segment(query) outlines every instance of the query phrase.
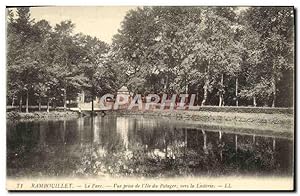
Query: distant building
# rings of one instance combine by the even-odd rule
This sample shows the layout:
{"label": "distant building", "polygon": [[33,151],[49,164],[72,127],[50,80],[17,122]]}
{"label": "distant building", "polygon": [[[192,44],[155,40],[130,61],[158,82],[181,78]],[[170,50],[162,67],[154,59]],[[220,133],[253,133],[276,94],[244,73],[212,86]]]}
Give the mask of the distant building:
{"label": "distant building", "polygon": [[85,101],[85,94],[83,90],[82,89],[81,93],[78,94],[77,99],[76,98],[77,103],[84,103]]}
{"label": "distant building", "polygon": [[122,97],[126,97],[127,95],[128,99],[128,103],[123,105],[120,105],[119,108],[122,109],[126,109],[128,107],[130,100],[131,102],[131,97],[132,95],[126,86],[122,86],[117,92],[117,96],[120,95],[118,96],[123,95],[120,97],[120,101],[124,100],[123,99]]}
{"label": "distant building", "polygon": [[[90,109],[92,104],[91,105],[91,101],[86,100],[85,97],[85,93],[82,89],[81,93],[78,93],[78,95],[76,99],[75,103],[77,103],[77,107],[81,109]],[[116,93],[118,95],[128,96],[129,100],[131,100],[131,97],[132,95],[126,86],[122,86]],[[95,97],[94,101],[93,99],[95,109],[100,108],[100,97]],[[127,107],[128,104],[124,104],[126,105],[119,106],[122,107]],[[112,101],[113,104],[114,100],[114,98]],[[113,92],[112,94],[114,94]]]}
{"label": "distant building", "polygon": [[117,92],[117,95],[130,95],[130,93],[127,87],[126,86],[122,86]]}

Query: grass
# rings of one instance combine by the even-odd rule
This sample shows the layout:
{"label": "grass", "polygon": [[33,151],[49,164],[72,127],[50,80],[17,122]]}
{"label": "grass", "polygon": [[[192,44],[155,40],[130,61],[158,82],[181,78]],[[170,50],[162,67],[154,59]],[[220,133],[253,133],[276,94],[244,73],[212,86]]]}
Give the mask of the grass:
{"label": "grass", "polygon": [[7,117],[7,119],[12,120],[27,120],[34,119],[32,120],[39,119],[48,119],[67,118],[72,118],[77,117],[80,115],[76,112],[70,111],[52,111],[48,112],[44,111],[39,112],[39,111],[32,112],[26,113],[22,112],[18,112],[12,111],[13,112],[8,112],[6,113]]}

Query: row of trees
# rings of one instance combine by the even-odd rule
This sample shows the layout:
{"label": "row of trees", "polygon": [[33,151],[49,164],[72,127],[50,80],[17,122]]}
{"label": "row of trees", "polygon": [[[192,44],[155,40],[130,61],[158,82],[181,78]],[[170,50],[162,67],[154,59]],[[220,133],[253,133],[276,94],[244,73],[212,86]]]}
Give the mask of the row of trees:
{"label": "row of trees", "polygon": [[56,104],[63,105],[66,110],[67,100],[74,100],[80,91],[84,90],[87,96],[91,99],[100,93],[108,92],[112,89],[116,88],[116,74],[107,57],[109,49],[109,45],[97,39],[87,35],[79,34],[73,34],[73,30],[75,26],[71,21],[63,21],[52,28],[47,20],[43,20],[36,22],[30,18],[30,12],[29,8],[17,8],[15,17],[13,10],[8,10],[7,35],[7,92],[8,100],[13,106],[18,99],[21,108],[25,99],[27,113],[29,104],[38,105],[40,110],[42,103],[47,105],[48,110],[51,103],[55,106]]}
{"label": "row of trees", "polygon": [[198,93],[198,104],[227,105],[243,105],[280,106],[291,106],[293,97],[294,36],[294,22],[293,9],[289,7],[253,7],[242,11],[235,7],[146,7],[130,11],[125,18],[119,32],[114,38],[112,48],[117,51],[120,59],[125,59],[128,64],[127,71],[129,80],[128,85],[134,92],[179,93]]}
{"label": "row of trees", "polygon": [[8,10],[7,33],[7,93],[8,103],[15,106],[17,101],[21,107],[25,99],[27,113],[29,104],[36,105],[47,104],[60,105],[66,107],[67,100],[73,100],[83,89],[90,99],[108,92],[115,92],[123,85],[127,86],[131,92],[147,95],[149,93],[193,93],[197,94],[197,103],[203,105],[228,105],[293,106],[294,28],[294,17],[293,9],[288,7],[257,7],[249,8],[243,11],[232,7],[144,7],[129,11],[123,21],[118,33],[113,37],[113,43],[109,45],[98,39],[87,35],[72,33],[75,26],[71,21],[63,21],[52,28],[47,20],[36,21],[30,17],[30,9],[21,7],[14,10]]}

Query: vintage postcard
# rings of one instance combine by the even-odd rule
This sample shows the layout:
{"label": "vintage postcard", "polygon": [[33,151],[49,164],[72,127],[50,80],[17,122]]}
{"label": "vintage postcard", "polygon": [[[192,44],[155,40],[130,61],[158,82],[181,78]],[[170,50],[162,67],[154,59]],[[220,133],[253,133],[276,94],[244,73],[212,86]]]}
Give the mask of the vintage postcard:
{"label": "vintage postcard", "polygon": [[6,175],[6,188],[10,191],[203,191],[294,191],[295,161],[294,119],[295,93],[295,7],[175,6],[47,6],[18,7],[6,6],[6,73],[7,77],[6,110]]}

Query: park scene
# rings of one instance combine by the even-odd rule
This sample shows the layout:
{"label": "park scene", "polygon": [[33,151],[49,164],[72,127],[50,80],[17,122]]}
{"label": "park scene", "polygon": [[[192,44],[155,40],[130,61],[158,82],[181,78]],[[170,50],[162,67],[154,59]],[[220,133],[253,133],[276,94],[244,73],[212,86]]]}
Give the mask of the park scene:
{"label": "park scene", "polygon": [[6,71],[7,91],[6,95],[7,141],[7,177],[14,179],[20,178],[87,177],[100,178],[105,177],[164,178],[193,177],[254,176],[258,177],[271,176],[294,179],[294,122],[295,46],[294,7],[207,7],[139,6],[135,7],[6,7]]}

